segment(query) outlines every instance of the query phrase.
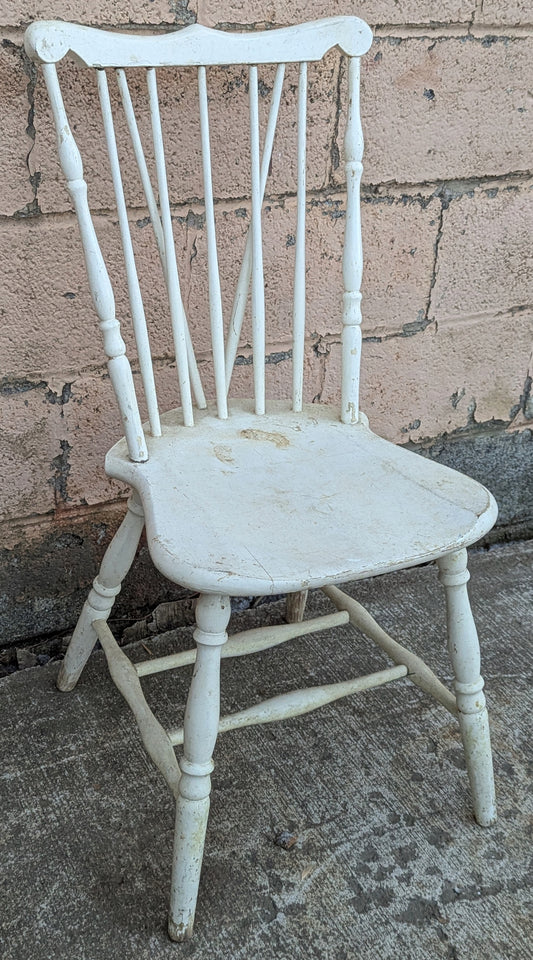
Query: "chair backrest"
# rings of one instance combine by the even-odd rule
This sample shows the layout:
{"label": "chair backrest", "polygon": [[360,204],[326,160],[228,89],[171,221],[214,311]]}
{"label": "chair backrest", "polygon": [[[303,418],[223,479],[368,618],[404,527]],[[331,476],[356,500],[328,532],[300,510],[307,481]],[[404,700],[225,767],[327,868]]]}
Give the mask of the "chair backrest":
{"label": "chair backrest", "polygon": [[[42,66],[56,126],[60,162],[79,222],[91,293],[100,323],[110,376],[118,400],[131,460],[143,461],[148,455],[132,374],[115,311],[113,289],[90,214],[81,156],[68,121],[55,65],[68,54],[82,65],[96,69],[106,143],[116,202],[134,331],[151,432],[156,437],[161,431],[148,332],[127,212],[107,71],[114,71],[134,155],[155,236],[168,296],[184,425],[194,424],[193,402],[201,409],[206,403],[182,299],[173,231],[156,69],[171,66],[195,67],[197,71],[207,243],[209,307],[217,413],[222,419],[228,416],[227,398],[251,284],[252,345],[255,410],[260,415],[265,412],[265,300],[263,267],[262,210],[287,62],[299,64],[297,111],[297,219],[295,239],[292,351],[293,375],[292,404],[295,411],[302,410],[303,392],[306,278],[306,160],[307,62],[319,60],[334,46],[348,57],[348,101],[344,146],[347,193],[343,263],[344,306],[343,310],[341,419],[349,424],[358,421],[358,394],[361,341],[360,322],[362,259],[359,194],[362,165],[363,140],[359,112],[359,59],[369,48],[373,35],[367,25],[356,17],[338,17],[265,32],[233,34],[195,25],[160,36],[127,35],[54,21],[34,23],[25,34],[26,53]],[[224,328],[212,182],[207,67],[240,64],[248,66],[251,161],[251,221],[227,332]],[[158,201],[151,181],[128,82],[128,69],[145,68],[152,134],[151,157],[155,161]],[[259,114],[259,66],[266,64],[277,65],[261,156]]]}

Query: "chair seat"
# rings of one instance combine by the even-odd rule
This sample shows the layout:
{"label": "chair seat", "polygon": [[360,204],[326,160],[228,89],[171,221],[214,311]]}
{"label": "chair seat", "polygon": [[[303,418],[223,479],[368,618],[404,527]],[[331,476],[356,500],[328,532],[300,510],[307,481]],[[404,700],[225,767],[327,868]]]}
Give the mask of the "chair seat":
{"label": "chair seat", "polygon": [[106,473],[131,485],[139,493],[145,513],[148,544],[154,564],[167,578],[197,591],[238,595],[270,595],[363,578],[428,561],[475,542],[491,528],[498,513],[494,499],[481,483],[375,436],[365,424],[343,425],[332,407],[308,404],[300,414],[292,413],[285,403],[271,404],[269,413],[258,418],[247,401],[232,405],[229,419],[222,421],[208,411],[198,411],[196,427],[183,427],[179,409],[162,416],[162,437],[147,437],[150,459],[143,463],[130,462],[123,439],[107,453]]}

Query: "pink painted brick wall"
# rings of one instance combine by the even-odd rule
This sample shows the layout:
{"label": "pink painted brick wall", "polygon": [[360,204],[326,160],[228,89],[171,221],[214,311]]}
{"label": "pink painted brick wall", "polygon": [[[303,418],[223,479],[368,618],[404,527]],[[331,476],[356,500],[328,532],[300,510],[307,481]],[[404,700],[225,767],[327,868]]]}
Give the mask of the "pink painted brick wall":
{"label": "pink painted brick wall", "polygon": [[[397,442],[421,441],[495,422],[504,433],[531,426],[528,380],[531,375],[533,209],[531,72],[533,20],[529,4],[496,0],[444,0],[435,22],[435,4],[410,0],[361,0],[356,11],[375,28],[375,42],[362,67],[362,110],[366,136],[363,209],[365,251],[363,405],[377,431]],[[34,18],[80,19],[80,6],[69,0],[0,0],[0,99],[3,135],[0,144],[0,245],[3,267],[0,285],[0,388],[5,426],[0,441],[0,524],[6,544],[23,525],[29,540],[57,523],[95,515],[124,492],[103,474],[103,455],[120,431],[88,292],[78,232],[59,166],[44,83],[22,52],[23,29]],[[310,67],[308,342],[306,356],[307,397],[330,401],[338,400],[343,179],[342,155],[344,67],[334,50],[320,69]],[[211,377],[206,330],[206,272],[197,94],[193,75],[177,71],[161,79],[162,113],[170,141],[169,172],[184,299],[207,382]],[[279,116],[288,133],[275,145],[265,218],[265,272],[269,305],[269,392],[278,396],[290,383],[289,334],[295,201],[295,72],[290,69]],[[224,306],[228,311],[238,272],[235,250],[241,250],[250,215],[245,78],[240,68],[209,70],[217,209]],[[354,12],[352,5],[339,2],[200,0],[90,0],[83,6],[83,23],[145,29],[199,22],[220,28],[283,25],[309,18]],[[100,152],[101,126],[94,80],[70,64],[64,68],[66,105],[82,152],[97,229],[115,277],[118,315],[129,315],[110,180]],[[133,164],[125,164],[125,183],[142,286],[146,293],[157,379],[164,405],[176,404],[177,390],[168,317],[151,230]],[[236,391],[246,393],[252,369],[245,363],[236,370]],[[269,88],[273,71],[265,67],[261,77]],[[266,95],[260,105],[264,125],[269,100]],[[141,130],[147,129],[148,117],[140,113]],[[124,337],[133,349],[127,322]]]}

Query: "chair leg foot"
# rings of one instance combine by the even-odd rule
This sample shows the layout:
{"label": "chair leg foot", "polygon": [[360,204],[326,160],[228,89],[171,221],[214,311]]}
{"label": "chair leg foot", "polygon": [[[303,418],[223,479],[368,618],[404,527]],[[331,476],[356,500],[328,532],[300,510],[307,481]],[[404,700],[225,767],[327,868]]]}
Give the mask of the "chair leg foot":
{"label": "chair leg foot", "polygon": [[177,941],[184,941],[192,936],[207,824],[210,804],[209,797],[193,801],[180,796],[177,801],[172,885],[171,890],[171,908],[168,927],[170,939]]}
{"label": "chair leg foot", "polygon": [[212,755],[217,736],[220,712],[220,664],[221,648],[227,639],[226,629],[231,609],[229,597],[218,595],[201,595],[196,606],[197,628],[194,635],[197,646],[197,655],[185,713],[183,757],[180,762],[181,774],[177,804],[169,921],[168,928],[171,939],[180,941],[190,938],[192,934],[210,802],[211,774],[213,768]]}
{"label": "chair leg foot", "polygon": [[496,822],[497,817],[488,714],[486,708],[474,714],[459,713],[459,723],[472,795],[475,819],[480,826],[490,826]]}
{"label": "chair leg foot", "polygon": [[491,826],[497,817],[488,715],[483,692],[484,683],[480,673],[480,656],[477,632],[472,614],[466,585],[469,578],[466,550],[463,549],[438,560],[439,577],[445,588],[447,611],[448,649],[455,676],[454,688],[457,701],[459,723],[472,795],[475,819],[482,826]]}
{"label": "chair leg foot", "polygon": [[121,589],[121,585],[133,562],[144,524],[144,516],[140,502],[134,493],[129,501],[126,516],[106,551],[99,571],[79,618],[58,675],[56,683],[59,690],[65,692],[73,690],[97,640],[92,624],[95,619],[107,619],[111,612],[115,598]]}

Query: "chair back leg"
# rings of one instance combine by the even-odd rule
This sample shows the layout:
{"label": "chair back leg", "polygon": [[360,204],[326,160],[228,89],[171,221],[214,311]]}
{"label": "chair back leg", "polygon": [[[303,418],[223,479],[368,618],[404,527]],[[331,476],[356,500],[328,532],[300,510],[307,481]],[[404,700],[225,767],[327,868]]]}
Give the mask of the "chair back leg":
{"label": "chair back leg", "polygon": [[288,623],[298,623],[303,622],[308,594],[308,590],[304,590],[296,593],[287,594],[286,603],[285,618]]}
{"label": "chair back leg", "polygon": [[496,821],[496,806],[488,716],[483,691],[484,682],[480,674],[480,653],[477,633],[471,609],[466,585],[469,578],[466,549],[462,549],[438,560],[439,578],[445,587],[447,615],[448,649],[455,677],[454,686],[458,711],[458,716],[473,801],[475,818],[480,825],[489,826]]}
{"label": "chair back leg", "polygon": [[107,620],[114,604],[115,598],[120,591],[121,585],[133,562],[144,525],[144,515],[141,503],[134,492],[129,500],[127,514],[106,551],[100,569],[85,603],[71,639],[57,679],[57,687],[62,691],[69,691],[74,688],[97,640],[96,634],[92,625],[94,620]]}
{"label": "chair back leg", "polygon": [[212,755],[217,738],[220,714],[220,669],[221,649],[227,638],[226,630],[231,610],[230,597],[219,595],[201,595],[196,606],[197,627],[194,636],[197,646],[196,660],[185,713],[183,757],[180,762],[181,774],[176,810],[176,822],[169,922],[168,928],[171,939],[180,941],[190,938],[192,934],[210,801],[211,777],[213,766]]}

